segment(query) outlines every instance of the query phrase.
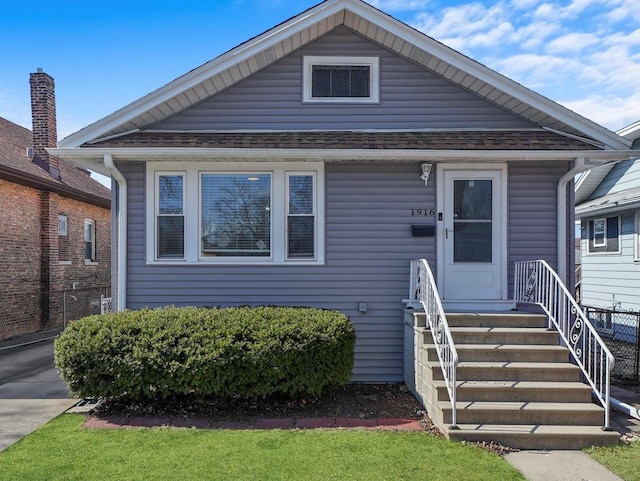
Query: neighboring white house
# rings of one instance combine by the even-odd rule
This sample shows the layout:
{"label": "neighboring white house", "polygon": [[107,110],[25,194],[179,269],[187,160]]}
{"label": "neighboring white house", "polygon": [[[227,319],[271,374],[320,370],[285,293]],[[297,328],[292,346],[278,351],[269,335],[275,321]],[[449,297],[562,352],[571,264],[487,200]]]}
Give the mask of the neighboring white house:
{"label": "neighboring white house", "polygon": [[[580,249],[581,257],[581,281],[580,285],[581,301],[582,305],[617,310],[640,310],[640,158],[601,166],[582,175],[576,183],[576,219],[580,221],[581,235]],[[635,326],[613,325],[610,315],[601,313],[607,319],[594,320],[602,322],[602,328],[610,329],[613,336],[627,339],[635,336]],[[618,134],[633,142],[633,148],[640,148],[640,121],[620,130]]]}

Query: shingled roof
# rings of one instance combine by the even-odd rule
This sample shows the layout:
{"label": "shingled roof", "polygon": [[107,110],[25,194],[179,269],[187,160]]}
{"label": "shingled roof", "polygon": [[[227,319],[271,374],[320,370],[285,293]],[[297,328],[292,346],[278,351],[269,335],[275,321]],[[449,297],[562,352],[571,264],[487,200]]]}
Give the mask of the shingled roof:
{"label": "shingled roof", "polygon": [[508,149],[513,150],[594,150],[593,143],[543,130],[535,131],[484,131],[475,131],[362,132],[350,131],[273,132],[227,132],[205,133],[179,132],[139,132],[84,145],[82,147],[123,148],[236,148],[259,149],[425,149],[484,150]]}
{"label": "shingled roof", "polygon": [[30,158],[27,153],[27,148],[33,148],[33,137],[31,131],[6,119],[0,117],[0,177],[35,188],[55,191],[61,194],[105,207],[110,207],[111,191],[91,177],[89,171],[81,168],[63,159],[59,159],[60,173],[60,179],[55,178],[46,168],[46,164],[38,162],[38,157]]}

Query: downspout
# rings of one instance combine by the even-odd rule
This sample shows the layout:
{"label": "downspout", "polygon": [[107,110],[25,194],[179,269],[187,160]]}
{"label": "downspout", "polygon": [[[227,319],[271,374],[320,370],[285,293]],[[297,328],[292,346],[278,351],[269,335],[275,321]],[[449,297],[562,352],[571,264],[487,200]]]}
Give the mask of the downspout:
{"label": "downspout", "polygon": [[558,274],[563,283],[567,284],[567,234],[567,186],[576,175],[585,170],[592,168],[586,166],[586,162],[584,157],[575,158],[575,164],[567,173],[562,176],[558,182],[557,189],[557,264]]}
{"label": "downspout", "polygon": [[112,268],[112,279],[115,269],[116,279],[116,311],[122,311],[126,309],[127,255],[127,183],[125,178],[115,165],[111,154],[104,154],[104,164],[118,185],[118,199],[116,227],[118,232],[116,262],[114,268]]}

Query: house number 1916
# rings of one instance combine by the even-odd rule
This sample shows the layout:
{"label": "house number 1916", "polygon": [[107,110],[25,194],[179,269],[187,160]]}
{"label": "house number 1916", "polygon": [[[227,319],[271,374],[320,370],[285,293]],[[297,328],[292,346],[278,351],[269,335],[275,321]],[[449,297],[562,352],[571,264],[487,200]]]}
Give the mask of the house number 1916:
{"label": "house number 1916", "polygon": [[433,209],[422,209],[419,208],[415,209],[411,209],[411,215],[414,216],[435,216],[435,210]]}

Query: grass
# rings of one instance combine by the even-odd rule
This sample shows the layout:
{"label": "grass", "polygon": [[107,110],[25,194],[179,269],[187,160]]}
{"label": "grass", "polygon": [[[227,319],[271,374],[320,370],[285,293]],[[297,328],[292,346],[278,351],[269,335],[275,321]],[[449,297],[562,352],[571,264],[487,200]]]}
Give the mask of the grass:
{"label": "grass", "polygon": [[640,481],[640,440],[630,444],[623,444],[611,447],[593,447],[584,451],[597,461],[615,473],[626,481]]}
{"label": "grass", "polygon": [[455,443],[420,432],[399,432],[352,430],[231,431],[166,428],[103,430],[83,428],[84,415],[63,414],[0,454],[0,479],[55,480],[175,480],[310,480],[391,480],[395,481],[408,480],[523,480],[522,475],[499,456],[472,446]]}

